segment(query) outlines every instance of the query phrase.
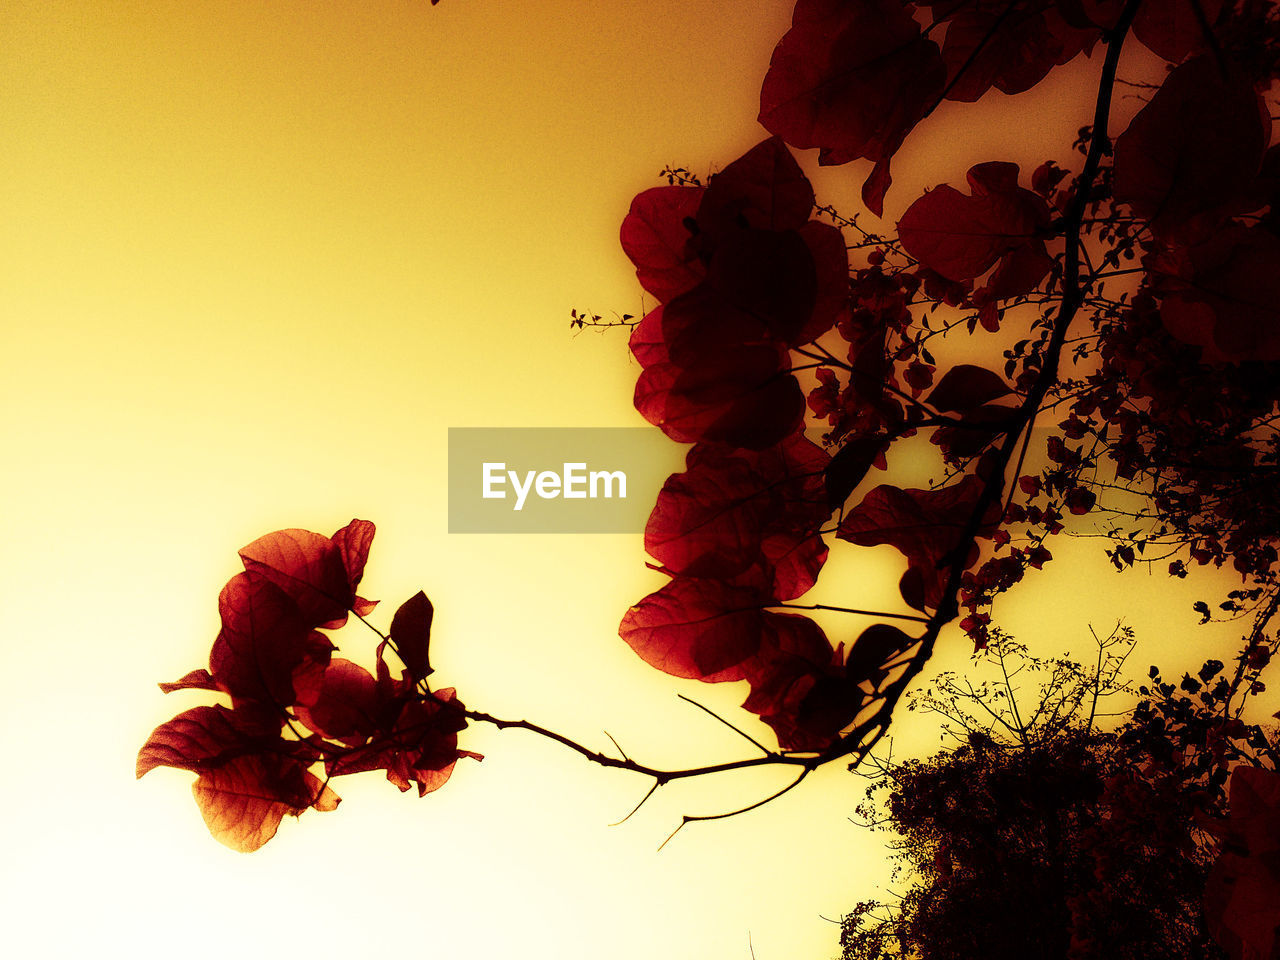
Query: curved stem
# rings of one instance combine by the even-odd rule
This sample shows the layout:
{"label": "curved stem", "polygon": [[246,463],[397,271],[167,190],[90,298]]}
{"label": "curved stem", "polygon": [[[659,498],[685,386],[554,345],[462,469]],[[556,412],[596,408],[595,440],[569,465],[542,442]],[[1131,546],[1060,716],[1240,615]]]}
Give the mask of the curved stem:
{"label": "curved stem", "polygon": [[[1059,381],[1058,368],[1067,333],[1082,303],[1081,280],[1082,226],[1100,164],[1108,145],[1107,128],[1121,46],[1143,0],[1127,0],[1118,22],[1106,39],[1107,50],[1100,77],[1090,143],[1083,169],[1076,182],[1074,194],[1064,220],[1066,247],[1064,258],[1062,295],[1040,374],[1019,407],[1015,422],[1022,425],[1009,430],[997,451],[991,471],[969,517],[959,544],[973,544],[988,509],[998,501],[1003,491],[1004,477],[1022,438],[1052,385]],[[969,550],[962,548],[954,552],[940,606],[930,619],[918,652],[907,665],[902,675],[886,690],[880,707],[822,754],[822,761],[854,754],[853,766],[869,753],[887,730],[887,719],[908,686],[929,659],[941,629],[959,614],[958,597]]]}

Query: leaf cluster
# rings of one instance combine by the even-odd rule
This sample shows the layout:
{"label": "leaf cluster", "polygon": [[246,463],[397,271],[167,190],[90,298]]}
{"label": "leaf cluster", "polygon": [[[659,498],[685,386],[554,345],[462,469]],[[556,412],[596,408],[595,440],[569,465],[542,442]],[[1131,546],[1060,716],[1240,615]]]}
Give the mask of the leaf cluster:
{"label": "leaf cluster", "polygon": [[[444,784],[461,756],[480,756],[458,748],[457,733],[466,726],[465,710],[450,688],[433,691],[426,684],[433,606],[421,591],[400,606],[376,651],[376,676],[354,662],[337,657],[328,632],[343,627],[351,613],[362,619],[376,604],[356,596],[375,529],[370,521],[354,520],[330,537],[299,529],[281,530],[258,539],[239,551],[245,570],[231,579],[219,595],[221,627],[211,649],[208,669],[196,669],[161,690],[198,689],[229,695],[232,703],[190,708],[155,729],[137,755],[136,774],[139,778],[161,765],[198,773],[192,792],[212,835],[225,844],[244,853],[259,848],[274,836],[283,816],[335,809],[341,800],[328,784],[336,776],[381,769],[402,792],[416,783],[420,797]],[[394,677],[384,657],[389,648],[404,664],[399,677]]]}

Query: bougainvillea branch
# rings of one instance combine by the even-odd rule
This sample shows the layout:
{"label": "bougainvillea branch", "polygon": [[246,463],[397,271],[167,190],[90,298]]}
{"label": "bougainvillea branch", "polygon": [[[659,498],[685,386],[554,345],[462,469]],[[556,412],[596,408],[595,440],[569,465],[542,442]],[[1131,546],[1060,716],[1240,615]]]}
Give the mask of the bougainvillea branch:
{"label": "bougainvillea branch", "polygon": [[[760,751],[758,756],[687,768],[662,768],[590,748],[538,724],[473,710],[428,683],[431,604],[422,593],[402,605],[378,644],[374,673],[336,656],[328,632],[373,607],[356,595],[373,526],[357,520],[328,538],[300,530],[272,533],[241,551],[245,569],[224,588],[210,664],[163,688],[217,691],[232,704],[194,708],[157,729],[139,756],[138,775],[163,764],[197,772],[196,797],[214,834],[243,850],[265,843],[284,814],[335,807],[332,778],[377,769],[401,789],[436,790],[464,756],[457,736],[470,722],[528,731],[598,764],[651,778],[649,793],[676,780],[777,764],[795,776],[773,794],[725,813],[684,817],[683,824],[749,811],[794,788],[819,766],[840,759],[856,765],[884,735],[907,686],[923,671],[944,628],[954,621],[979,649],[988,642],[995,600],[1055,559],[1049,545],[1083,516],[1098,522],[1116,570],[1145,565],[1181,579],[1193,566],[1231,567],[1243,581],[1218,607],[1225,616],[1254,618],[1230,689],[1255,691],[1276,642],[1266,633],[1280,606],[1280,495],[1280,150],[1272,142],[1270,90],[1280,73],[1280,11],[1261,0],[984,0],[956,4],[894,0],[800,0],[762,80],[759,118],[771,136],[706,180],[678,167],[633,200],[619,236],[642,288],[658,302],[640,321],[621,316],[639,370],[633,402],[641,415],[687,449],[685,468],[664,483],[645,530],[644,547],[667,582],[626,611],[618,633],[644,662],[679,679],[745,684],[745,708],[773,730],[777,750],[713,713]],[[792,150],[816,149],[822,166],[868,161],[862,203],[877,217],[892,186],[891,159],[927,116],[974,102],[993,89],[1010,96],[1033,88],[1062,64],[1102,51],[1092,116],[1081,116],[1079,173],[1050,159],[1031,170],[992,158],[913,199],[893,230],[871,231],[819,202]],[[901,556],[900,609],[854,597],[846,604],[806,602],[832,551],[886,546]],[[1169,66],[1161,82],[1131,81],[1147,102],[1114,138],[1109,134],[1112,98],[1126,36]],[[1272,944],[1227,902],[1218,912],[1223,941],[1267,952]],[[875,481],[882,470],[918,467],[926,438],[938,464],[916,487]],[[1272,780],[1252,773],[1240,777],[1241,804],[1272,805]],[[802,610],[860,618],[858,632],[835,640]],[[966,338],[968,361],[989,352],[990,362],[946,362],[952,338]],[[1264,869],[1248,856],[1223,868],[1229,878]],[[600,324],[599,315],[573,313],[574,327]],[[384,662],[387,649],[400,657],[399,678]]]}

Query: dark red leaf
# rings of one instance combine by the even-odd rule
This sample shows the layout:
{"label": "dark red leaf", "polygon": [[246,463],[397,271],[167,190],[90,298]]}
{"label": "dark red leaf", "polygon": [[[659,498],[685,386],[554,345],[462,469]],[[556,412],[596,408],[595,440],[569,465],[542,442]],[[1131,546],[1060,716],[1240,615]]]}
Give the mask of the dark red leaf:
{"label": "dark red leaf", "polygon": [[201,774],[192,790],[213,837],[234,849],[247,852],[258,848],[273,836],[284,813],[297,815],[309,807],[328,811],[337,807],[340,798],[305,770],[316,757],[307,745],[279,738],[279,724],[265,725],[221,705],[196,707],[157,727],[138,754],[135,776],[139,778],[158,766],[169,766]]}
{"label": "dark red leaf", "polygon": [[947,371],[925,400],[935,409],[944,412],[964,412],[983,406],[991,401],[1010,394],[1012,390],[1000,375],[983,367],[967,364],[958,364]]}
{"label": "dark red leaf", "polygon": [[773,584],[775,568],[784,559],[789,566],[802,559],[805,567],[826,558],[820,540],[806,548],[830,514],[823,491],[823,476],[830,457],[820,448],[799,434],[759,453],[698,444],[689,453],[687,471],[667,478],[645,530],[646,550],[672,572],[688,576],[730,579],[759,564],[763,578],[781,591],[774,596],[789,599],[799,580],[812,579],[792,570],[784,584]]}
{"label": "dark red leaf", "polygon": [[199,689],[216,691],[221,689],[206,669],[198,669],[189,672],[177,681],[158,684],[164,694],[180,689]]}
{"label": "dark red leaf", "polygon": [[647,662],[675,676],[714,682],[746,680],[751,688],[743,707],[758,714],[774,728],[783,749],[819,749],[830,742],[838,728],[818,728],[801,720],[800,707],[819,676],[836,672],[832,650],[820,628],[807,617],[764,611],[758,593],[716,581],[677,578],[632,608],[621,623],[620,635]]}
{"label": "dark red leaf", "polygon": [[[994,301],[1023,296],[1035,290],[1053,267],[1053,259],[1047,252],[1042,241],[1036,241],[1014,248],[1004,255],[986,285],[980,290],[975,292],[975,303],[980,295],[990,300],[981,307],[980,318],[984,328],[990,332],[996,332],[999,327],[999,316]],[[998,314],[993,322],[988,312]]]}
{"label": "dark red leaf", "polygon": [[[852,647],[847,662],[821,661],[821,650],[813,642],[802,655],[773,665],[769,683],[760,686],[744,706],[762,713],[762,719],[773,727],[783,749],[822,750],[833,742],[842,730],[850,725],[864,708],[875,699],[877,690],[888,675],[887,664],[915,642],[896,628],[878,623],[865,630]],[[798,624],[790,629],[802,635],[804,618],[796,618]],[[829,646],[823,636],[822,641],[829,655]]]}
{"label": "dark red leaf", "polygon": [[334,658],[328,666],[314,698],[310,703],[296,706],[295,712],[304,725],[321,736],[353,746],[361,745],[380,729],[382,702],[373,676],[362,667],[344,659]]}
{"label": "dark red leaf", "polygon": [[1260,167],[1270,139],[1271,122],[1262,99],[1242,72],[1230,71],[1225,78],[1215,58],[1203,55],[1174,68],[1146,107],[1137,114],[1115,143],[1115,198],[1130,205],[1136,214],[1150,220],[1155,231],[1166,235],[1200,213],[1241,204]]}
{"label": "dark red leaf", "polygon": [[1068,175],[1069,171],[1061,168],[1053,161],[1046,161],[1036,168],[1032,175],[1032,189],[1047,200],[1057,187],[1060,182]]}
{"label": "dark red leaf", "polygon": [[922,391],[932,385],[935,367],[920,360],[912,360],[902,372],[903,381],[911,388],[912,397],[918,397]]}
{"label": "dark red leaf", "polygon": [[[745,678],[750,685],[750,692],[742,707],[759,715],[764,723],[773,728],[780,747],[785,750],[821,750],[830,744],[856,711],[848,702],[831,646],[819,626],[807,617],[791,614],[767,613],[760,651],[744,667]],[[815,710],[817,687],[829,685],[840,690],[835,696],[826,698],[834,710]],[[854,705],[861,698],[854,695]]]}
{"label": "dark red leaf", "polygon": [[834,509],[842,505],[862,481],[871,467],[887,447],[888,443],[883,437],[857,437],[846,442],[831,460],[826,472],[826,487],[829,505]]}
{"label": "dark red leaf", "polygon": [[759,590],[778,600],[790,600],[801,596],[813,587],[828,556],[829,550],[822,536],[816,532],[800,535],[793,529],[785,529],[779,532],[768,533],[761,542],[762,558],[753,568],[735,578],[733,582],[748,585],[757,585]]}
{"label": "dark red leaf", "polygon": [[[941,601],[950,565],[956,561],[955,552],[963,546],[966,551],[964,562],[966,566],[977,560],[976,548],[961,543],[961,537],[984,487],[983,481],[970,474],[958,483],[937,490],[903,489],[884,484],[870,491],[860,504],[847,513],[838,530],[838,537],[863,546],[892,545],[907,557],[909,579],[904,578],[903,597],[918,608],[936,608]],[[988,534],[998,524],[1000,508],[998,503],[991,505],[979,529],[980,534]]]}
{"label": "dark red leaf", "polygon": [[261,701],[281,707],[294,703],[301,692],[295,684],[295,673],[307,671],[310,666],[327,664],[332,646],[324,636],[311,630],[311,621],[303,616],[293,598],[271,580],[246,572],[233,577],[219,595],[219,609],[222,626],[210,653],[210,672],[219,686],[238,698]]}
{"label": "dark red leaf", "polygon": [[262,752],[285,746],[279,735],[279,725],[264,726],[222,705],[196,707],[183,712],[155,729],[139,752],[136,764],[136,777],[140,778],[157,767],[166,766],[202,773],[220,766],[233,757],[255,752]]}
{"label": "dark red leaf", "polygon": [[1042,236],[1050,221],[1049,210],[1042,197],[1017,185],[1018,166],[1012,163],[990,162],[971,167],[967,175],[972,193],[969,197],[945,184],[923,195],[908,208],[898,225],[899,235],[905,250],[926,267],[955,282],[977,278],[1011,252],[1027,247],[1043,252]]}
{"label": "dark red leaf", "polygon": [[1174,248],[1148,261],[1148,268],[1157,278],[1154,291],[1162,298],[1160,314],[1166,328],[1178,339],[1203,347],[1206,361],[1280,360],[1280,238],[1262,226],[1231,226],[1214,233],[1208,240],[1189,248]]}
{"label": "dark red leaf", "polygon": [[1229,818],[1223,829],[1225,844],[1207,879],[1205,894],[1205,919],[1211,933],[1233,958],[1250,957],[1265,958],[1274,957],[1280,944],[1277,933],[1280,929],[1280,773],[1255,767],[1239,766],[1232,773],[1229,786]]}
{"label": "dark red leaf", "polygon": [[868,210],[878,217],[883,215],[883,209],[884,199],[889,188],[892,184],[892,178],[889,158],[875,161],[871,172],[861,187],[861,197]]}
{"label": "dark red leaf", "polygon": [[866,692],[874,692],[888,675],[887,664],[916,642],[899,629],[888,624],[874,624],[864,630],[850,649],[845,667],[850,683],[855,684],[870,683],[870,689]]}
{"label": "dark red leaf", "polygon": [[457,749],[457,732],[466,727],[466,719],[452,687],[433,692],[426,700],[416,697],[408,698],[400,708],[390,729],[382,731],[370,742],[326,763],[326,770],[330,776],[385,769],[387,779],[404,792],[415,782],[420,796],[439,788],[448,780],[458,759],[466,755],[480,760],[480,755]]}
{"label": "dark red leaf", "polygon": [[637,276],[642,286],[663,303],[698,285],[706,272],[692,243],[690,226],[702,201],[704,188],[692,186],[664,186],[647,190],[635,197],[621,228],[621,246],[636,267]]}
{"label": "dark red leaf", "polygon": [[1051,31],[1046,15],[1032,3],[1010,3],[1000,0],[996,2],[973,2],[962,5],[949,20],[942,53],[948,72],[948,100],[975,102],[993,86],[1007,94],[1020,93],[1039,83],[1055,65],[1065,62],[1062,38]]}
{"label": "dark red leaf", "polygon": [[414,681],[423,680],[433,671],[429,664],[428,648],[434,610],[424,592],[420,591],[398,608],[391,625],[390,635],[401,659]]}
{"label": "dark red leaf", "polygon": [[325,786],[301,764],[286,757],[266,754],[238,757],[202,775],[193,786],[193,793],[210,832],[219,841],[239,852],[253,852],[272,838],[285,814],[297,816],[310,807],[323,811],[335,810],[341,799],[329,787]]}
{"label": "dark red leaf", "polygon": [[1140,6],[1133,22],[1133,32],[1137,39],[1158,55],[1169,61],[1176,63],[1193,53],[1209,47],[1201,19],[1208,25],[1214,24],[1222,10],[1224,0],[1162,0],[1158,3],[1148,2]]}
{"label": "dark red leaf", "polygon": [[[717,246],[708,266],[707,288],[714,291],[723,302],[758,320],[773,338],[791,347],[813,339],[827,329],[812,331],[810,325],[817,302],[817,271],[810,249],[797,231],[781,232],[743,229],[727,235]],[[690,298],[682,298],[669,304],[668,311],[672,311]]]}
{"label": "dark red leaf", "polygon": [[619,630],[620,636],[649,664],[673,676],[710,681],[745,679],[742,664],[758,652],[765,623],[762,600],[757,592],[714,580],[679,577],[633,606],[624,617]]}
{"label": "dark red leaf", "polygon": [[666,362],[669,359],[663,332],[663,307],[659,306],[644,316],[638,324],[632,329],[629,340],[629,349],[643,368]]}
{"label": "dark red leaf", "polygon": [[[332,540],[337,545],[344,566],[346,570],[348,583],[353,593],[362,579],[368,555],[375,532],[375,525],[369,521],[354,519],[334,533]],[[367,611],[357,610],[362,616]]]}
{"label": "dark red leaf", "polygon": [[764,449],[799,429],[803,421],[806,400],[794,376],[790,375],[788,359],[775,347],[765,344],[732,346],[709,356],[695,368],[683,368],[673,363],[659,363],[645,370],[637,382],[634,405],[644,417],[678,442],[718,441],[750,449]]}
{"label": "dark red leaf", "polygon": [[1040,544],[1028,550],[1026,555],[1027,563],[1036,570],[1042,569],[1044,563],[1051,561],[1053,558],[1051,552]]}
{"label": "dark red leaf", "polygon": [[797,339],[800,345],[817,339],[839,323],[848,315],[850,307],[850,286],[848,253],[843,235],[835,226],[811,220],[800,228],[799,233],[808,247],[814,264],[817,284],[814,308],[806,326]]}
{"label": "dark red leaf", "polygon": [[1065,494],[1064,502],[1072,515],[1081,515],[1089,513],[1096,503],[1097,498],[1095,492],[1083,487],[1074,487]]}
{"label": "dark red leaf", "polygon": [[878,162],[863,196],[875,212],[889,180],[888,162],[913,127],[939,99],[946,80],[946,69],[936,44],[924,38],[909,9],[897,0],[867,0],[855,4],[838,0],[798,0],[790,29],[775,48],[761,91],[760,123],[796,148],[821,147],[820,164],[838,164],[862,157]]}
{"label": "dark red leaf", "polygon": [[247,571],[263,579],[271,581],[292,598],[311,626],[334,628],[345,623],[348,611],[356,607],[355,589],[361,578],[375,527],[367,521],[353,520],[349,525],[336,532],[333,538],[298,529],[281,530],[260,538],[242,549],[240,555]]}
{"label": "dark red leaf", "polygon": [[715,243],[744,227],[756,230],[775,231],[799,230],[808,220],[814,204],[814,195],[811,185],[782,140],[772,137],[761,142],[710,179],[697,212],[699,229]]}
{"label": "dark red leaf", "polygon": [[937,429],[931,437],[931,441],[941,447],[951,462],[962,462],[976,455],[1008,428],[1016,408],[1006,405],[993,403],[966,410],[962,415],[963,425],[945,425]]}

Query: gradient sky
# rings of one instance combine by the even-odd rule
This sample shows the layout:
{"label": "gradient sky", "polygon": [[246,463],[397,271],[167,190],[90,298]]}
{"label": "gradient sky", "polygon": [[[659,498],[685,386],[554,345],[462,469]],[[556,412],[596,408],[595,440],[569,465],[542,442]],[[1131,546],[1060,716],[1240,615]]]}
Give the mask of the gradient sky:
{"label": "gradient sky", "polygon": [[[274,1],[11,0],[0,8],[0,210],[0,439],[4,440],[0,722],[6,759],[0,828],[0,942],[17,956],[268,957],[299,949],[316,959],[422,953],[478,960],[611,957],[632,960],[823,960],[836,952],[836,919],[886,879],[882,840],[847,822],[865,784],[835,764],[780,801],[745,817],[692,827],[656,853],[681,814],[715,812],[756,799],[782,781],[765,771],[666,788],[625,825],[613,827],[648,786],[523,733],[468,730],[463,746],[487,754],[426,800],[401,794],[375,774],[340,780],[341,810],[290,820],[259,854],[236,855],[207,836],[182,771],[162,770],[135,784],[133,757],[152,727],[207,695],[159,693],[155,685],[204,664],[217,626],[216,597],[247,541],[282,526],[330,532],[357,516],[379,525],[362,593],[387,601],[381,619],[420,587],[435,601],[434,678],[478,710],[538,721],[601,749],[606,728],[637,760],[675,768],[748,755],[747,744],[675,696],[684,691],[754,730],[737,686],[682,683],[644,666],[615,634],[622,612],[657,585],[637,536],[448,536],[445,439],[450,426],[638,426],[630,401],[636,371],[620,334],[569,333],[570,307],[639,314],[647,306],[616,240],[629,200],[668,164],[721,167],[765,136],[755,120],[760,79],[790,16],[790,3],[442,0]],[[1055,562],[997,612],[1038,653],[1089,652],[1088,624],[1107,630],[1123,615],[1146,639],[1136,659],[1180,672],[1225,649],[1191,628],[1190,603],[1210,587],[1110,575],[1095,541],[1054,544]],[[899,155],[888,219],[923,189],[986,159],[1069,162],[1080,84],[1098,65],[1082,59],[1024,98],[992,96],[960,126],[932,119]],[[834,553],[816,600],[891,604],[902,562],[890,548]],[[819,196],[852,211],[863,166],[819,175]],[[369,662],[373,645],[352,626],[336,637],[348,657]],[[898,743],[928,749],[935,732],[904,720]],[[942,660],[964,665],[966,641],[944,634]],[[1010,129],[1064,146],[1019,151]],[[832,639],[851,639],[863,624],[827,621]]]}

